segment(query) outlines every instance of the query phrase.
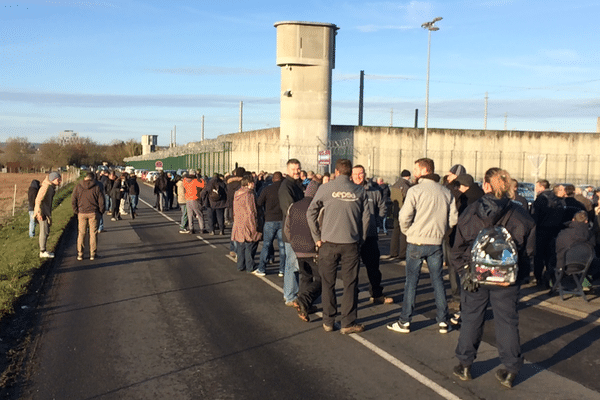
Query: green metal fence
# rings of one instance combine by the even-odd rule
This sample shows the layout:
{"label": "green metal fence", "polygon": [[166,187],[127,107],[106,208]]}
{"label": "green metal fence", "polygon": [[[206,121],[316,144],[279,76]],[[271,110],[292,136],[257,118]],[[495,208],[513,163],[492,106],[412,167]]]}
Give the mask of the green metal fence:
{"label": "green metal fence", "polygon": [[210,176],[217,172],[223,174],[232,170],[231,153],[231,142],[223,142],[222,149],[210,151],[203,151],[196,153],[182,155],[148,160],[134,161],[128,161],[126,165],[130,165],[137,169],[155,170],[157,161],[162,162],[163,170],[194,169],[201,169],[203,175]]}

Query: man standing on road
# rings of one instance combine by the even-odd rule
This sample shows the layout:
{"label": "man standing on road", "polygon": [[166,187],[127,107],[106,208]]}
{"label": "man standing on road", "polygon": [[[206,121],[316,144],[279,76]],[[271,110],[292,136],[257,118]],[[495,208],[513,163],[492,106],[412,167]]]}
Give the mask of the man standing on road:
{"label": "man standing on road", "polygon": [[[336,178],[327,184],[320,186],[307,211],[307,217],[313,240],[319,248],[319,271],[322,281],[323,327],[326,332],[334,331],[337,308],[335,289],[338,263],[341,265],[341,273],[344,287],[341,310],[341,333],[346,334],[358,333],[364,331],[364,325],[356,323],[357,316],[358,290],[358,276],[360,260],[359,246],[365,241],[371,215],[369,211],[368,199],[364,188],[353,183],[351,179],[352,169],[352,161],[345,159],[340,159],[336,162],[335,173]],[[322,224],[317,223],[322,209]]]}
{"label": "man standing on road", "polygon": [[[294,203],[304,198],[304,190],[300,178],[301,164],[299,160],[295,159],[290,159],[287,163],[287,173],[281,184],[278,192],[279,198],[279,202],[283,216],[283,225],[288,215],[288,208]],[[291,246],[289,237],[282,233],[282,238],[285,244],[285,250],[286,258],[284,276],[283,294],[286,305],[293,306],[299,290],[299,284],[297,274],[299,267],[296,256]]]}
{"label": "man standing on road", "polygon": [[454,198],[449,190],[437,182],[434,173],[434,161],[428,158],[422,158],[415,161],[414,174],[417,184],[409,189],[403,206],[399,215],[400,227],[407,237],[406,281],[402,311],[398,321],[388,325],[388,329],[403,333],[409,333],[411,320],[414,309],[417,286],[423,260],[426,260],[434,291],[435,302],[437,311],[436,320],[438,324],[440,333],[448,333],[448,308],[442,274],[442,260],[443,256],[442,245],[443,239],[447,231],[457,223],[458,215]]}
{"label": "man standing on road", "polygon": [[95,179],[94,173],[88,172],[82,182],[75,187],[72,196],[72,208],[78,219],[78,228],[77,249],[78,253],[77,260],[83,260],[84,241],[88,225],[90,234],[90,261],[95,259],[97,248],[98,221],[104,211],[105,206],[104,201],[104,196],[102,192],[101,185]]}
{"label": "man standing on road", "polygon": [[204,217],[201,208],[201,204],[199,194],[204,187],[204,181],[200,179],[196,179],[196,171],[190,169],[188,172],[188,176],[183,179],[183,184],[185,193],[188,222],[188,230],[181,230],[180,233],[186,233],[195,234],[194,225],[194,215],[198,219],[199,227],[201,233],[209,233],[205,230]]}
{"label": "man standing on road", "polygon": [[260,258],[257,275],[262,276],[266,275],[266,266],[270,254],[274,253],[273,246],[274,239],[278,239],[280,265],[279,266],[279,273],[283,274],[285,270],[285,247],[282,237],[282,222],[283,216],[281,207],[279,201],[279,189],[281,185],[283,177],[281,172],[277,171],[273,174],[272,183],[263,189],[257,201],[257,206],[265,208],[264,209],[263,245]]}
{"label": "man standing on road", "polygon": [[54,253],[46,251],[46,244],[51,224],[52,203],[56,188],[62,181],[61,175],[57,172],[51,172],[48,176],[42,183],[35,200],[34,214],[39,222],[40,226],[39,244],[40,250],[39,258],[54,258]]}
{"label": "man standing on road", "polygon": [[379,259],[380,255],[377,230],[377,224],[378,218],[383,218],[387,212],[387,208],[381,191],[365,181],[365,171],[363,165],[357,165],[352,168],[352,181],[356,184],[364,188],[368,199],[368,210],[370,214],[370,220],[368,226],[366,239],[360,249],[360,256],[366,268],[368,277],[370,284],[371,303],[376,304],[389,304],[393,303],[393,299],[383,295],[383,288],[381,284],[382,275],[380,271]]}
{"label": "man standing on road", "polygon": [[400,261],[404,261],[406,257],[406,235],[401,231],[398,219],[398,215],[406,197],[407,192],[411,185],[410,179],[412,174],[406,169],[401,172],[401,176],[399,180],[390,187],[390,198],[392,210],[391,212],[393,221],[393,229],[390,241],[390,254],[380,258],[384,260],[390,260],[397,259]]}

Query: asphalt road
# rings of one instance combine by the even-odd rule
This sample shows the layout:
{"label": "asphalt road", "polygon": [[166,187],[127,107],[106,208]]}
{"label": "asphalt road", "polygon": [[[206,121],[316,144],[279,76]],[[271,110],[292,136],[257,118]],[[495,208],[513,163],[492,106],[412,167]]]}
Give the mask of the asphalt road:
{"label": "asphalt road", "polygon": [[[98,259],[77,261],[74,231],[51,274],[46,295],[40,305],[41,324],[28,365],[29,375],[19,398],[48,399],[444,399],[599,399],[600,327],[597,317],[570,313],[559,307],[545,307],[534,294],[521,303],[521,334],[523,350],[527,361],[512,390],[500,387],[493,374],[499,363],[494,343],[493,318],[490,314],[471,382],[457,382],[452,375],[458,330],[444,335],[437,332],[432,291],[425,273],[419,287],[412,333],[405,335],[386,330],[385,325],[399,317],[404,283],[404,268],[394,263],[381,264],[386,293],[394,297],[397,304],[370,306],[366,273],[360,270],[359,320],[368,329],[358,336],[323,332],[320,316],[314,314],[308,324],[297,318],[295,310],[284,305],[281,291],[282,281],[273,265],[264,279],[239,271],[227,256],[229,237],[178,234],[179,211],[158,212],[149,206],[154,203],[151,189],[143,185],[138,218],[106,223],[107,232],[99,235]],[[388,238],[381,237],[381,246],[386,248]]]}

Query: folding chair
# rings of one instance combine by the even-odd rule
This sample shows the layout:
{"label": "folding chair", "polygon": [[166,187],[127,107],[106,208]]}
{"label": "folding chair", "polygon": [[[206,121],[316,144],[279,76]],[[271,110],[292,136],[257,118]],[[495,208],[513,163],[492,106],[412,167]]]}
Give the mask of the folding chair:
{"label": "folding chair", "polygon": [[[566,252],[565,257],[565,265],[564,269],[560,271],[556,271],[556,283],[554,288],[557,288],[559,292],[561,300],[564,300],[564,294],[580,295],[587,303],[588,300],[583,290],[583,282],[586,277],[587,273],[594,258],[594,250],[588,243],[580,243],[575,245]],[[575,288],[571,290],[566,289],[563,285],[563,281],[568,277],[572,278],[575,284]]]}

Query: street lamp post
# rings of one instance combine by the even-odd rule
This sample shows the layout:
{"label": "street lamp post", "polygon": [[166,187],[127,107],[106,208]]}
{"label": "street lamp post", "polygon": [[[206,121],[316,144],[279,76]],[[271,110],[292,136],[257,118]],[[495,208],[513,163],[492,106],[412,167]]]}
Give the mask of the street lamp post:
{"label": "street lamp post", "polygon": [[443,19],[441,17],[437,17],[431,21],[421,24],[422,28],[428,29],[428,50],[427,67],[426,90],[426,101],[425,112],[424,135],[424,157],[427,157],[428,145],[428,125],[429,103],[429,86],[430,64],[430,58],[431,36],[431,32],[439,30],[439,28],[435,26],[435,23]]}

